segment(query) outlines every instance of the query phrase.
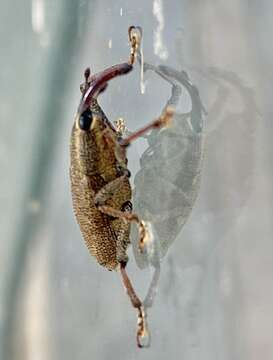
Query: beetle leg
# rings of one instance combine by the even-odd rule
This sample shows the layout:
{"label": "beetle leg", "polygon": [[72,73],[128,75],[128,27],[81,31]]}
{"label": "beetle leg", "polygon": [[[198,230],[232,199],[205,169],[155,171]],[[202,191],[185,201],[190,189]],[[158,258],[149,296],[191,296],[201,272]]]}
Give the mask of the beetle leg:
{"label": "beetle leg", "polygon": [[[127,176],[127,174],[125,174],[105,185],[95,196],[95,203],[99,210],[104,213],[110,216],[122,219],[126,222],[135,222],[139,225],[140,239],[140,248],[144,246],[145,240],[148,235],[146,230],[145,223],[139,219],[137,215],[128,211],[122,211],[106,205],[102,205],[109,199],[122,187],[124,180]],[[147,323],[145,310],[143,305],[136,293],[127,274],[126,269],[126,261],[120,261],[120,268],[121,276],[129,298],[132,304],[132,306],[138,310],[137,333],[137,343],[138,347],[149,346],[149,341],[150,337],[148,328]],[[123,256],[123,244],[117,242],[117,256],[118,258]],[[146,341],[147,345],[144,345]],[[147,302],[147,299],[144,300]]]}
{"label": "beetle leg", "polygon": [[130,135],[131,133],[126,126],[126,123],[124,119],[122,118],[118,118],[118,119],[114,121],[114,124],[116,128],[116,130],[119,136],[121,137],[125,135]]}
{"label": "beetle leg", "polygon": [[126,263],[122,262],[120,264],[120,270],[123,282],[124,285],[127,291],[127,293],[129,297],[133,307],[139,309],[141,308],[142,304],[141,300],[139,298],[136,294],[131,282],[128,276],[125,267],[126,269]]}
{"label": "beetle leg", "polygon": [[[140,137],[144,137],[142,136],[147,132],[152,129],[164,127],[168,126],[174,114],[174,108],[170,106],[167,106],[162,113],[159,118],[155,119],[155,120],[144,127],[134,132],[130,133],[130,134],[127,138],[123,139],[119,139],[116,148],[115,154],[118,161],[123,162],[126,154],[126,147],[130,145],[130,143]],[[144,247],[144,242],[140,241],[140,250],[143,251]]]}
{"label": "beetle leg", "polygon": [[142,35],[142,31],[141,27],[137,26],[130,26],[128,30],[129,38],[129,40],[131,44],[131,53],[129,62],[130,64],[134,64],[140,46]]}
{"label": "beetle leg", "polygon": [[[97,193],[94,198],[95,205],[100,208],[100,206],[104,206],[107,200],[112,198],[114,194],[121,190],[124,184],[124,180],[129,176],[126,174],[120,176],[112,181],[111,181],[101,188]],[[120,217],[118,216],[113,216],[116,217]]]}
{"label": "beetle leg", "polygon": [[133,222],[137,224],[139,228],[139,247],[140,251],[143,251],[145,247],[145,244],[148,240],[150,235],[149,234],[147,228],[146,230],[145,222],[139,219],[138,215],[134,213],[130,213],[121,211],[109,206],[105,205],[97,205],[98,209],[102,212],[110,216],[122,219],[126,222],[132,223]]}
{"label": "beetle leg", "polygon": [[[134,289],[128,276],[125,267],[126,269],[126,264],[124,263],[120,263],[120,269],[122,280],[133,307],[137,309],[138,311],[137,332],[136,336],[137,340],[137,344],[140,348],[145,346],[149,346],[150,342],[150,336],[147,324],[146,315],[146,314],[145,310],[141,301],[136,294]],[[142,343],[143,341],[148,340],[146,344]]]}
{"label": "beetle leg", "polygon": [[174,109],[171,107],[167,107],[164,111],[159,118],[155,119],[154,121],[142,128],[131,134],[126,138],[119,141],[119,145],[122,147],[126,147],[130,145],[131,142],[142,136],[148,131],[154,128],[159,128],[163,127],[168,126],[172,117],[174,113]]}
{"label": "beetle leg", "polygon": [[132,223],[133,222],[137,224],[139,228],[139,248],[143,252],[145,244],[149,238],[149,234],[144,221],[140,220],[137,214],[119,210],[107,205],[105,205],[107,200],[109,199],[123,187],[125,177],[128,177],[128,174],[125,174],[110,182],[100,189],[94,198],[95,204],[100,211],[110,216],[121,219],[126,222]]}

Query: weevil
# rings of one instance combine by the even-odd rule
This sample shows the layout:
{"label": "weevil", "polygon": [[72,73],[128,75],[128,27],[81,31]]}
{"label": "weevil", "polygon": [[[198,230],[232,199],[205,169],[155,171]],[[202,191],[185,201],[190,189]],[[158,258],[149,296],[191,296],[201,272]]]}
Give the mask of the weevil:
{"label": "weevil", "polygon": [[138,312],[137,345],[142,348],[144,339],[149,338],[145,310],[141,301],[134,290],[125,268],[128,261],[126,250],[130,242],[130,223],[135,222],[139,227],[139,250],[143,251],[146,242],[149,238],[149,233],[145,224],[132,210],[132,190],[129,182],[130,172],[127,167],[126,148],[136,139],[151,129],[166,126],[172,118],[173,112],[172,108],[167,108],[161,116],[136,132],[130,134],[127,138],[123,138],[121,127],[116,129],[107,118],[97,101],[98,95],[106,89],[109,81],[117,77],[131,72],[136,58],[141,39],[142,32],[140,27],[130,26],[129,31],[129,39],[131,50],[128,62],[115,65],[97,74],[92,76],[89,68],[84,71],[85,82],[80,86],[82,97],[75,117],[71,135],[70,146],[71,161],[70,166],[70,174],[73,209],[83,237],[90,252],[96,259],[99,264],[110,270],[120,269],[123,282],[133,306]]}

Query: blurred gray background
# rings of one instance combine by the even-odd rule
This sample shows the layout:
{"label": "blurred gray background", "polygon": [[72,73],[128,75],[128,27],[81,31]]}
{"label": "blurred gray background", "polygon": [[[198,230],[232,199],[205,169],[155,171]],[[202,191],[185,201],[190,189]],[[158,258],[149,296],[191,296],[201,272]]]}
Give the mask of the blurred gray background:
{"label": "blurred gray background", "polygon": [[[1,218],[0,345],[0,360],[115,359],[157,359],[248,360],[273,358],[273,307],[272,136],[273,50],[272,46],[273,24],[273,1],[219,0],[90,1],[82,0],[16,0],[12,2],[1,2],[0,109]],[[141,25],[144,30],[143,48],[145,59],[154,64],[165,64],[187,71],[198,88],[206,110],[205,153],[200,193],[191,217],[163,260],[161,277],[156,301],[149,313],[149,322],[152,335],[152,347],[147,350],[137,350],[135,342],[135,315],[123,290],[118,273],[106,271],[91,258],[83,242],[72,212],[68,175],[70,130],[80,97],[79,87],[84,68],[89,65],[94,73],[128,58],[127,27],[132,24]],[[142,95],[139,89],[139,70],[127,76],[112,82],[99,101],[110,120],[124,117],[130,130],[140,127],[159,114],[170,94],[170,86],[151,73],[146,79],[146,93]],[[137,270],[131,250],[129,270],[140,294],[144,294],[151,275],[150,270]],[[139,158],[145,147],[144,141],[139,139],[130,150],[129,159],[133,175],[139,170]]]}

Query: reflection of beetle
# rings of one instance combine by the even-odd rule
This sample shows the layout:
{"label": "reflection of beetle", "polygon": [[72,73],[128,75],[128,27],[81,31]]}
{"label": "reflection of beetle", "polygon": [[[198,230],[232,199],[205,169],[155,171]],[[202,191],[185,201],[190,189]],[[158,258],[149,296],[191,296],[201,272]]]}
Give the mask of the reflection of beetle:
{"label": "reflection of beetle", "polygon": [[158,267],[158,262],[166,253],[169,247],[178,235],[189,216],[198,194],[202,162],[202,152],[203,148],[202,134],[204,109],[200,99],[198,90],[190,81],[186,72],[181,72],[166,66],[155,66],[145,63],[143,71],[152,70],[172,85],[172,95],[165,106],[177,107],[182,92],[181,85],[186,89],[191,98],[192,108],[189,113],[175,113],[171,127],[162,129],[158,132],[152,131],[147,137],[148,147],[142,155],[140,161],[141,168],[137,173],[134,180],[135,189],[134,194],[134,208],[142,218],[150,222],[153,228],[154,238],[152,251],[142,254],[137,251],[136,244],[133,244],[135,256],[139,267],[143,268],[150,264]]}

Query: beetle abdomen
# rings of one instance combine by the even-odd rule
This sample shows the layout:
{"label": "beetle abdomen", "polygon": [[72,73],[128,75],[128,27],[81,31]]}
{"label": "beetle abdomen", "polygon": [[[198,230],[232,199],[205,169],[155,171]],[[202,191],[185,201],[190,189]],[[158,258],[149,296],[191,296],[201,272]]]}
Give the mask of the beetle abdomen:
{"label": "beetle abdomen", "polygon": [[118,264],[116,253],[116,236],[114,230],[111,228],[110,217],[100,212],[95,206],[92,191],[87,177],[81,178],[71,171],[71,184],[73,207],[75,215],[85,242],[91,254],[96,257],[99,264],[106,267],[107,269],[112,270],[116,268]]}

